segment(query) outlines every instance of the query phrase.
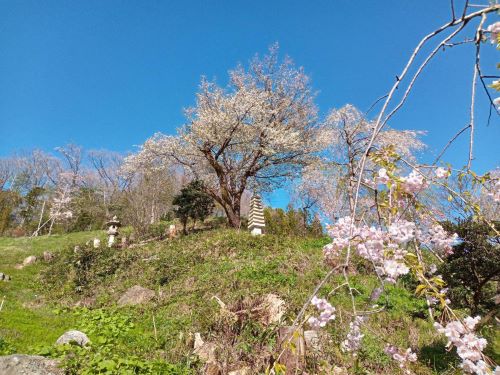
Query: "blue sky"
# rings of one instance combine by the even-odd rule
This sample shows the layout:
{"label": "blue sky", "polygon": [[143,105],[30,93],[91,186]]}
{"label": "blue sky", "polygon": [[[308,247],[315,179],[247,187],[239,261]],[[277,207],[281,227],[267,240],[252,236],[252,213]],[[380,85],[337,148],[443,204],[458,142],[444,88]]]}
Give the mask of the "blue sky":
{"label": "blue sky", "polygon": [[[93,1],[50,1],[0,0],[0,157],[18,150],[40,148],[49,151],[70,141],[89,149],[109,149],[126,153],[157,131],[172,134],[184,120],[182,109],[192,104],[202,74],[225,84],[228,70],[240,62],[245,63],[256,53],[264,53],[272,43],[279,42],[282,53],[287,54],[311,76],[314,89],[318,91],[317,103],[323,115],[331,108],[351,103],[364,110],[378,97],[387,92],[415,45],[425,33],[450,20],[449,0],[422,0],[354,1],[350,0],[284,1]],[[393,119],[391,126],[401,129],[419,129],[429,131],[424,139],[430,146],[423,159],[436,154],[451,135],[467,123],[474,60],[472,46],[465,45],[449,49],[438,57],[419,81],[406,107]],[[487,101],[481,91],[478,98],[477,131],[474,167],[480,172],[499,166],[500,121],[496,116],[486,127]],[[482,63],[484,73],[497,74],[494,68],[500,54],[492,46],[484,44]],[[444,158],[459,166],[464,165],[468,139],[464,137]],[[283,204],[282,195],[270,199],[276,204]],[[487,23],[498,21],[498,17],[492,14]]]}

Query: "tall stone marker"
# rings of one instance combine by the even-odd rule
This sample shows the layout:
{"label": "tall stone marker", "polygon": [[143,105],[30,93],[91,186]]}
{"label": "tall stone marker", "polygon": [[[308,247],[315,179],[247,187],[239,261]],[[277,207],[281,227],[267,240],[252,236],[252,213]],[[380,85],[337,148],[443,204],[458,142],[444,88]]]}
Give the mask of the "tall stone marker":
{"label": "tall stone marker", "polygon": [[252,235],[262,235],[265,227],[265,223],[263,207],[262,202],[260,196],[254,194],[251,199],[250,205],[248,230],[250,230]]}

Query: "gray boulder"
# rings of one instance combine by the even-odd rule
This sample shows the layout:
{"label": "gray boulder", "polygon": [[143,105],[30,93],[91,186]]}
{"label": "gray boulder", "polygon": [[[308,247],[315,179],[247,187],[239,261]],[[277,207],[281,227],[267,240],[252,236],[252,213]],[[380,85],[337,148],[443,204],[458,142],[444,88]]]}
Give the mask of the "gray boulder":
{"label": "gray boulder", "polygon": [[63,370],[58,368],[58,363],[56,360],[50,359],[40,356],[35,356],[19,354],[4,356],[0,356],[0,374],[5,375],[62,375],[64,374]]}
{"label": "gray boulder", "polygon": [[86,334],[80,331],[76,330],[69,330],[59,337],[56,342],[57,345],[67,344],[71,342],[76,342],[79,346],[83,346],[90,342],[90,341]]}
{"label": "gray boulder", "polygon": [[137,305],[147,303],[155,297],[155,292],[149,289],[136,285],[127,290],[120,298],[118,301],[118,305],[120,306],[133,305]]}

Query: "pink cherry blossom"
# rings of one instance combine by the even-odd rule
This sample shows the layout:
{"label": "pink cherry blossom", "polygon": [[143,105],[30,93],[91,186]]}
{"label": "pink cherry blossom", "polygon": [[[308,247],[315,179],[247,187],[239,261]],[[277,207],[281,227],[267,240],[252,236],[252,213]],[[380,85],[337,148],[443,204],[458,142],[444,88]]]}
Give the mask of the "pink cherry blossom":
{"label": "pink cherry blossom", "polygon": [[377,183],[382,184],[387,184],[390,180],[389,176],[387,175],[387,171],[385,168],[381,168],[378,172]]}
{"label": "pink cherry blossom", "polygon": [[448,170],[441,167],[438,167],[435,171],[435,173],[436,177],[440,179],[447,178],[449,176],[449,172]]}
{"label": "pink cherry blossom", "polygon": [[488,26],[487,31],[491,33],[490,36],[491,43],[498,43],[498,36],[500,32],[500,22],[497,22]]}
{"label": "pink cherry blossom", "polygon": [[334,313],[336,309],[325,299],[321,299],[315,296],[311,299],[311,304],[317,308],[320,313],[319,317],[310,317],[308,320],[309,325],[314,329],[318,329],[324,327],[330,321],[335,319],[336,317]]}
{"label": "pink cherry blossom", "polygon": [[427,183],[422,174],[416,170],[413,170],[407,177],[403,177],[401,178],[402,182],[402,186],[404,190],[408,193],[416,193],[422,190],[427,187]]}

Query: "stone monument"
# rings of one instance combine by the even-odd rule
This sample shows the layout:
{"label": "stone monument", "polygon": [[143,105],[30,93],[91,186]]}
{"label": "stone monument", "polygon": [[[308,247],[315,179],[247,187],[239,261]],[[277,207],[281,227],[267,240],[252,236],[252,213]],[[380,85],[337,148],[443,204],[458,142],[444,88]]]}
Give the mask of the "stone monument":
{"label": "stone monument", "polygon": [[249,218],[248,228],[251,232],[252,235],[262,235],[265,227],[265,223],[263,207],[261,199],[259,195],[254,194],[251,199],[250,205]]}

